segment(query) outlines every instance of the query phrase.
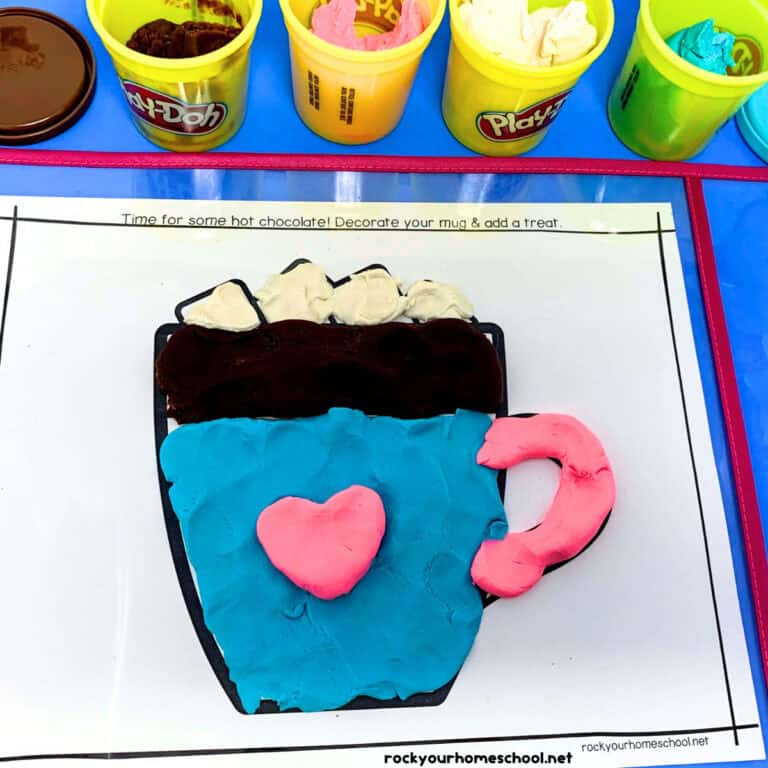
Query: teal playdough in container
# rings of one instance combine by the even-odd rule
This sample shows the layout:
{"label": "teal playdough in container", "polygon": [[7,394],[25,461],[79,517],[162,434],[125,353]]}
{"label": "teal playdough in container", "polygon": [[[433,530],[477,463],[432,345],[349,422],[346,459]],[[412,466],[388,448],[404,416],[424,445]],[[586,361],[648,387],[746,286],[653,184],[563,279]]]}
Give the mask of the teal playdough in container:
{"label": "teal playdough in container", "polygon": [[689,63],[699,68],[714,74],[727,75],[729,67],[735,66],[735,62],[732,55],[735,43],[735,36],[728,32],[720,32],[716,30],[713,19],[708,19],[676,33],[667,40],[668,45],[679,56]]}

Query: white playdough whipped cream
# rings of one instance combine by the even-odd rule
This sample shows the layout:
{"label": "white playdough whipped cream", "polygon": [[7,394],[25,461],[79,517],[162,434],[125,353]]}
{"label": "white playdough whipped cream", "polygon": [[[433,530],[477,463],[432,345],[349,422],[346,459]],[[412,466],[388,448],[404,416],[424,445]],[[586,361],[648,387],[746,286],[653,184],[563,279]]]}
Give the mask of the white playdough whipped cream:
{"label": "white playdough whipped cream", "polygon": [[273,322],[289,319],[298,319],[322,323],[327,321],[333,309],[332,300],[334,291],[327,279],[325,271],[314,263],[303,263],[286,273],[270,277],[262,288],[254,293],[267,320]]}
{"label": "white playdough whipped cream", "polygon": [[209,296],[185,309],[183,313],[184,323],[212,329],[218,329],[238,332],[252,330],[260,324],[259,316],[240,286],[232,282],[227,282],[216,287]]}
{"label": "white playdough whipped cream", "polygon": [[406,296],[406,303],[404,313],[406,317],[422,321],[439,318],[449,318],[469,320],[474,315],[474,309],[471,303],[467,298],[457,287],[449,284],[422,280],[413,284],[409,289]]}
{"label": "white playdough whipped cream", "polygon": [[[390,322],[402,317],[422,321],[445,318],[470,320],[474,313],[472,304],[457,286],[428,280],[416,281],[404,296],[400,294],[401,283],[385,269],[377,267],[351,275],[348,281],[334,289],[328,281],[325,270],[313,263],[304,263],[286,273],[271,276],[262,288],[254,293],[268,322],[296,319],[325,324],[332,314],[341,324],[364,326]],[[248,331],[260,325],[259,315],[240,286],[232,281],[218,286],[209,296],[184,310],[185,323],[213,329],[232,331]]]}
{"label": "white playdough whipped cream", "polygon": [[385,269],[375,268],[352,275],[349,281],[335,289],[333,300],[333,315],[342,323],[352,325],[371,325],[393,321],[404,313],[405,299],[399,294],[399,283]]}
{"label": "white playdough whipped cream", "polygon": [[503,59],[530,66],[549,66],[568,63],[577,59],[589,52],[597,43],[597,30],[587,19],[587,5],[581,0],[575,0],[560,8],[541,8],[529,14],[528,9],[528,0],[466,0],[459,8],[459,14],[470,34],[486,49]]}

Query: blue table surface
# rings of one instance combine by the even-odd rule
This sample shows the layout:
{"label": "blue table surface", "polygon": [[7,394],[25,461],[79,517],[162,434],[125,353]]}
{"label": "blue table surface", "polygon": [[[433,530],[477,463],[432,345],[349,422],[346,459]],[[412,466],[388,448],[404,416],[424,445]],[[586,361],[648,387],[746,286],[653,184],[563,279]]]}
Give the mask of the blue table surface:
{"label": "blue table surface", "polygon": [[[706,182],[705,188],[721,284],[764,524],[768,530],[768,302],[768,268],[764,251],[768,228],[768,186],[761,184],[737,182]],[[307,130],[295,114],[291,100],[286,35],[276,0],[267,0],[253,51],[249,114],[241,132],[222,149],[243,152],[430,155],[463,156],[472,155],[450,136],[440,116],[440,95],[449,35],[446,18],[425,56],[402,123],[389,137],[366,147],[347,148],[324,141]],[[604,112],[608,91],[622,61],[634,27],[638,0],[616,0],[616,31],[608,50],[584,77],[541,146],[532,156],[636,159],[613,135]],[[230,174],[224,177],[177,175],[180,183],[136,171],[110,172],[108,185],[100,174],[97,182],[90,172],[73,169],[58,176],[53,169],[0,168],[0,194],[52,194],[165,197],[215,197],[251,199],[258,184],[246,175]],[[38,148],[109,151],[151,151],[157,149],[134,130],[107,55],[87,19],[83,0],[39,0],[36,5],[68,19],[83,31],[93,44],[100,69],[96,97],[86,116],[66,133],[42,144]],[[762,167],[763,163],[748,149],[732,120],[696,160],[701,162]],[[740,538],[732,497],[727,503],[743,611],[749,612],[750,601],[743,561],[739,562]],[[753,619],[748,614],[745,619],[763,724],[768,720],[768,702],[759,662]],[[709,393],[715,387],[711,367],[702,357],[702,373]],[[695,324],[704,327],[700,300],[691,306]],[[723,451],[721,428],[712,428],[716,450]],[[602,191],[595,190],[594,200],[605,199]],[[450,197],[452,187],[444,185],[445,194]],[[768,765],[752,761],[741,766]],[[311,183],[305,194],[314,197]]]}
{"label": "blue table surface", "polygon": [[[249,106],[244,128],[222,148],[229,151],[272,153],[368,153],[375,154],[464,156],[473,155],[452,137],[442,121],[439,104],[450,35],[447,15],[424,56],[404,117],[394,132],[378,142],[362,147],[345,147],[321,139],[309,131],[296,115],[292,102],[287,37],[277,0],[266,0],[253,47]],[[620,69],[634,29],[639,0],[615,0],[616,28],[608,49],[581,80],[542,144],[530,155],[542,157],[637,159],[636,155],[624,147],[612,133],[605,111],[609,90]],[[58,14],[78,27],[92,43],[97,59],[98,81],[95,101],[81,121],[65,133],[37,146],[41,148],[108,151],[149,151],[157,149],[134,128],[109,57],[87,18],[84,0],[33,0],[29,3]],[[733,120],[722,129],[708,148],[696,159],[702,162],[754,166],[763,166],[762,161],[747,147]]]}

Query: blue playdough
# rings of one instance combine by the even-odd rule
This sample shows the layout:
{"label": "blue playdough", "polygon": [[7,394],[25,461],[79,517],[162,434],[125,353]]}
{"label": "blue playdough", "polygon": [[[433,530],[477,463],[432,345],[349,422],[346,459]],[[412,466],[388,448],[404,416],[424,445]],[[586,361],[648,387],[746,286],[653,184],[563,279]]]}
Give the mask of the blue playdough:
{"label": "blue playdough", "polygon": [[727,68],[735,65],[732,56],[735,40],[734,35],[728,32],[716,32],[714,25],[714,19],[709,19],[677,32],[668,39],[667,43],[675,52],[689,63],[713,74],[727,75]]}
{"label": "blue playdough", "polygon": [[[189,559],[195,573],[206,623],[219,644],[246,711],[256,711],[262,699],[276,700],[283,709],[297,707],[306,711],[338,708],[361,694],[385,700],[435,690],[454,678],[471,648],[481,620],[482,601],[470,578],[470,564],[483,538],[502,538],[508,528],[497,485],[497,473],[476,464],[476,456],[491,422],[486,415],[465,411],[430,419],[406,421],[387,417],[372,418],[354,410],[334,409],[324,416],[292,420],[225,419],[180,427],[165,438],[160,455],[162,468],[171,485],[170,498],[180,522]],[[281,497],[293,495],[321,502],[354,483],[368,486],[381,494],[386,514],[386,533],[370,570],[348,595],[327,602],[298,588],[271,565],[254,532],[260,511]]]}

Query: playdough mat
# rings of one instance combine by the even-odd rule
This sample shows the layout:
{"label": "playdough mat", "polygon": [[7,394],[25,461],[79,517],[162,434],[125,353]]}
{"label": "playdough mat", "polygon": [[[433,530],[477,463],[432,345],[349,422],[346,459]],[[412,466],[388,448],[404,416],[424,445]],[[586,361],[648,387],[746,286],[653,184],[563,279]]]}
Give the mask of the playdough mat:
{"label": "playdough mat", "polygon": [[[486,764],[562,764],[616,767],[762,759],[764,751],[721,494],[672,208],[668,203],[616,204],[366,203],[246,202],[3,197],[0,204],[0,293],[4,295],[0,366],[0,497],[2,512],[0,603],[3,607],[0,757],[122,756],[145,760],[164,756],[226,753],[233,764],[352,766],[465,762],[484,755]],[[254,289],[298,258],[310,258],[338,277],[379,262],[407,283],[426,278],[458,284],[472,301],[479,320],[499,325],[505,336],[509,413],[562,412],[581,418],[600,437],[613,464],[618,497],[606,529],[588,550],[517,599],[498,600],[486,608],[474,648],[442,705],[242,716],[233,708],[203,653],[179,587],[163,518],[155,454],[153,356],[156,330],[173,321],[176,304],[229,279],[238,278]],[[556,487],[557,466],[536,460],[508,472],[505,504],[511,530],[527,530],[538,523]],[[371,605],[366,621],[392,621]]]}

